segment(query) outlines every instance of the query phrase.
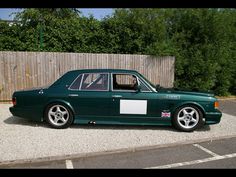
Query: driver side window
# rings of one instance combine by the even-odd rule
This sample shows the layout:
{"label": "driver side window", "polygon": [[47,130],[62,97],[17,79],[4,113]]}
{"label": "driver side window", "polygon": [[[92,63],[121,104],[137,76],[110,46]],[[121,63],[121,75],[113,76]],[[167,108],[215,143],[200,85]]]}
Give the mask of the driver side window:
{"label": "driver side window", "polygon": [[145,92],[149,92],[151,90],[142,82],[138,82],[138,78],[134,75],[130,74],[113,74],[112,76],[113,90],[116,91],[124,91],[122,90],[131,91],[135,91],[138,85],[138,83],[140,83],[141,89],[141,91]]}
{"label": "driver side window", "polygon": [[136,87],[138,83],[136,76],[129,74],[114,74],[112,75],[113,81],[113,90],[120,90],[135,91],[136,89]]}

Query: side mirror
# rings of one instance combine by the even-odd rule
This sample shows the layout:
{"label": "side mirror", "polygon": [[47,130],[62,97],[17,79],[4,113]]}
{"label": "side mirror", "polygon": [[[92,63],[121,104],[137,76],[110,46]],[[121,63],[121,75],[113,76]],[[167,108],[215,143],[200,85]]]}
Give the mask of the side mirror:
{"label": "side mirror", "polygon": [[157,91],[161,88],[160,84],[157,84],[156,87],[156,91]]}
{"label": "side mirror", "polygon": [[140,84],[137,84],[135,87],[136,92],[140,92],[141,91],[141,87]]}

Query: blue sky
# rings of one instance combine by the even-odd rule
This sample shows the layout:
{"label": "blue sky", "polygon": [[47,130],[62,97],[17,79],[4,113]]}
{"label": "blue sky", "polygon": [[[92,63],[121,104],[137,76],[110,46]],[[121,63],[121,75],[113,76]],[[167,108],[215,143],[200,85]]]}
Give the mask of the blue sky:
{"label": "blue sky", "polygon": [[[82,13],[85,16],[89,16],[89,14],[92,14],[95,18],[99,20],[106,16],[107,15],[111,15],[113,11],[113,9],[109,8],[79,8],[79,9]],[[18,12],[19,10],[20,9],[10,8],[0,8],[0,19],[7,20],[11,20],[15,17],[13,16],[15,15],[9,16],[12,12]]]}

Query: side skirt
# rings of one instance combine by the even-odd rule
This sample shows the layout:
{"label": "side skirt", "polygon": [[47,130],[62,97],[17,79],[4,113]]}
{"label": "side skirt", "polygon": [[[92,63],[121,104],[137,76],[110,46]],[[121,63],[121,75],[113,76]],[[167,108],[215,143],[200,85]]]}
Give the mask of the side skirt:
{"label": "side skirt", "polygon": [[74,124],[87,124],[91,121],[93,121],[97,124],[101,124],[116,125],[163,125],[170,126],[172,125],[171,120],[171,118],[152,118],[154,117],[139,118],[122,117],[122,118],[113,117],[87,116],[81,117],[79,116],[75,116]]}

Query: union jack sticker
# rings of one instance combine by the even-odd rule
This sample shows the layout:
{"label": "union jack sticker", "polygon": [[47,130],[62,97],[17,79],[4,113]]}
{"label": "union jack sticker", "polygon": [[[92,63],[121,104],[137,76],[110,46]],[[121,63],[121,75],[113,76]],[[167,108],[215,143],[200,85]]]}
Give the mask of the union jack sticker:
{"label": "union jack sticker", "polygon": [[171,113],[169,112],[162,112],[161,115],[161,117],[171,117]]}

